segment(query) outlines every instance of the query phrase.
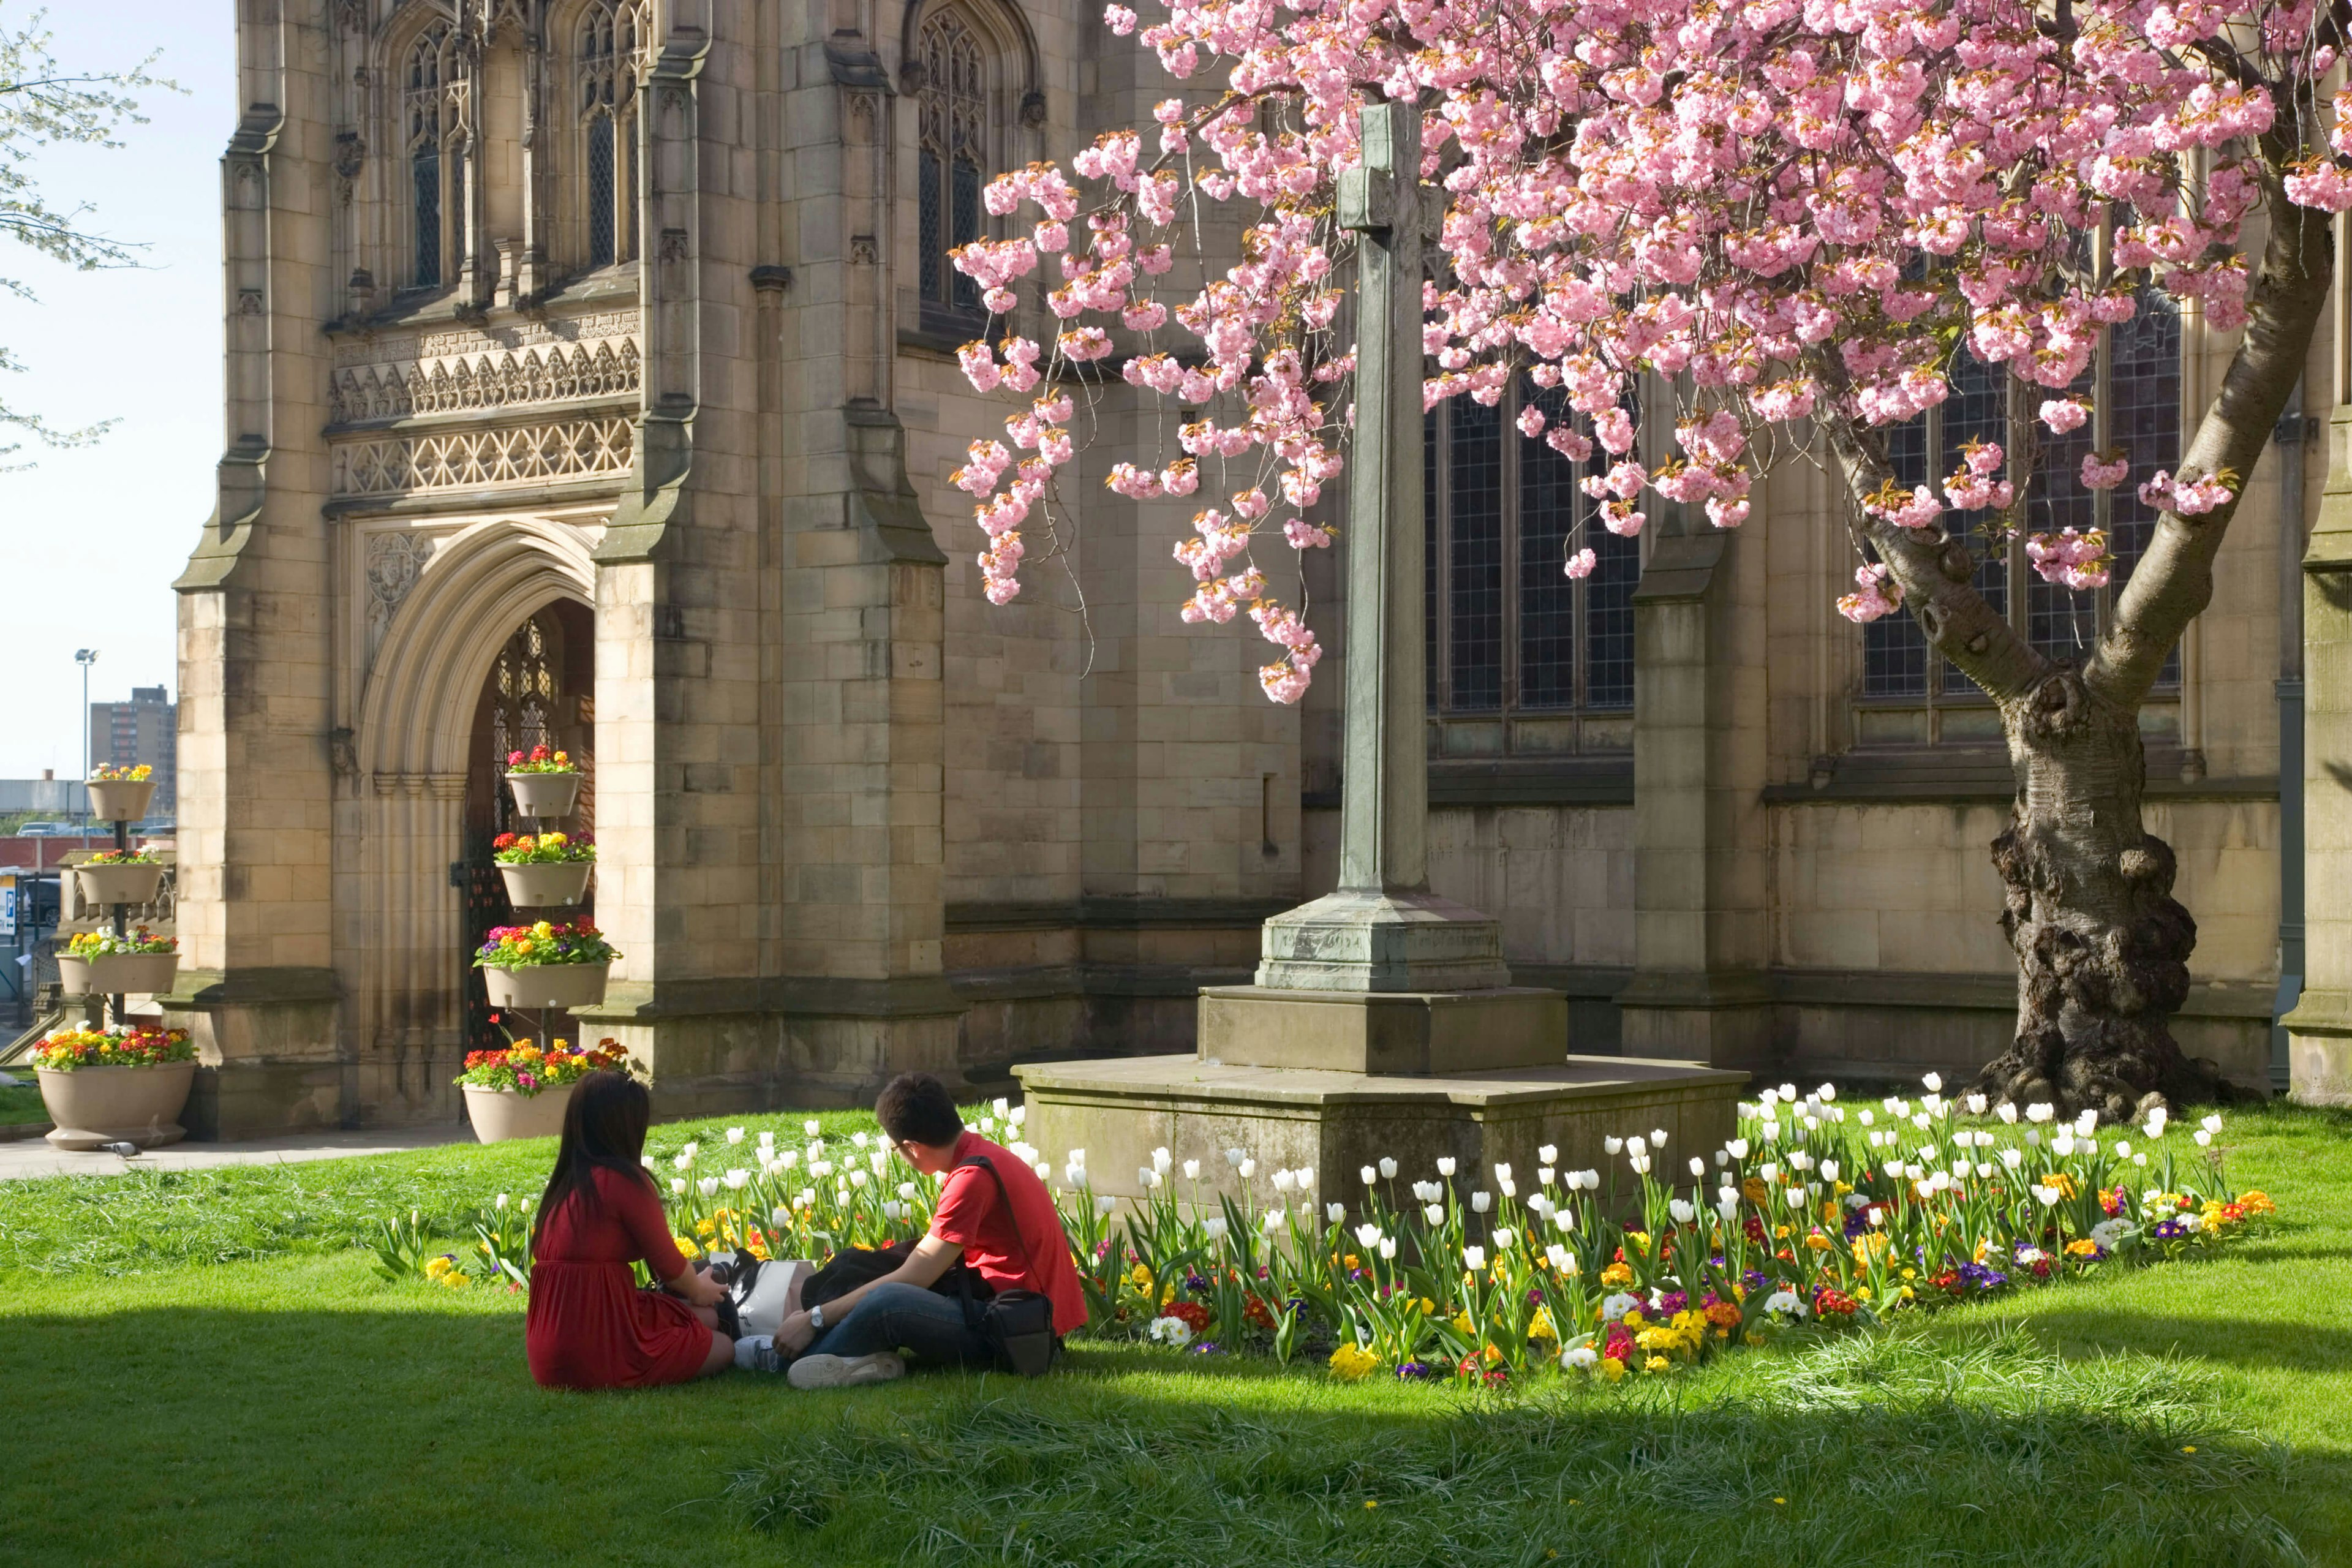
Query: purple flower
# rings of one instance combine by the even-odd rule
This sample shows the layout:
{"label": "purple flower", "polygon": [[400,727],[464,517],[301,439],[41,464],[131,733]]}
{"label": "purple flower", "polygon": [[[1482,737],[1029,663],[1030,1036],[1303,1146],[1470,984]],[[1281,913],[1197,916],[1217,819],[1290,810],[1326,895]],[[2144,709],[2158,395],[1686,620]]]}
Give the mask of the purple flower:
{"label": "purple flower", "polygon": [[1981,1291],[1990,1291],[2006,1285],[2008,1276],[1990,1267],[1971,1262],[1961,1265],[1957,1272],[1964,1284]]}
{"label": "purple flower", "polygon": [[2188,1227],[2177,1219],[2167,1219],[2158,1222],[2151,1227],[2150,1234],[2156,1240],[2168,1241],[2182,1238],[2189,1234]]}
{"label": "purple flower", "polygon": [[1395,1370],[1396,1376],[1402,1381],[1411,1381],[1425,1379],[1433,1375],[1432,1369],[1425,1363],[1416,1361],[1411,1361],[1398,1364]]}
{"label": "purple flower", "polygon": [[1215,1342],[1202,1341],[1192,1347],[1193,1353],[1204,1355],[1220,1353],[1220,1347]]}
{"label": "purple flower", "polygon": [[1668,1291],[1661,1296],[1655,1306],[1656,1316],[1670,1317],[1685,1310],[1687,1305],[1687,1295],[1681,1291]]}

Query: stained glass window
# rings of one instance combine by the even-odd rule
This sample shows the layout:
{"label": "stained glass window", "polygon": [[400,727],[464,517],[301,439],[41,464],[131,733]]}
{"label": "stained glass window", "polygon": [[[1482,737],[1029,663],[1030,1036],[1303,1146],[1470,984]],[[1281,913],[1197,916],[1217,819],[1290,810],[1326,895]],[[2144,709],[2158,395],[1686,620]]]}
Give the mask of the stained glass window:
{"label": "stained glass window", "polygon": [[970,313],[981,310],[980,291],[973,280],[954,270],[948,253],[981,237],[982,220],[981,195],[988,166],[987,57],[981,37],[950,8],[928,16],[919,30],[917,55],[922,68],[922,84],[917,94],[918,143],[919,298],[932,308]]}

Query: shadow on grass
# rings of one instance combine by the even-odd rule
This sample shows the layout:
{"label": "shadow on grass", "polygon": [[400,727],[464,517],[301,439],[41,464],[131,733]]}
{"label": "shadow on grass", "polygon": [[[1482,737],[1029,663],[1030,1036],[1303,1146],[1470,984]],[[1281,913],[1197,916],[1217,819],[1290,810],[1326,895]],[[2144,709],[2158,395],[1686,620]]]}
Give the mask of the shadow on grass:
{"label": "shadow on grass", "polygon": [[1733,1398],[1666,1378],[1511,1399],[1387,1383],[1347,1386],[1259,1362],[1088,1348],[1044,1382],[931,1373],[879,1389],[811,1396],[750,1374],[643,1394],[577,1395],[536,1389],[521,1364],[520,1313],[402,1289],[340,1310],[138,1310],[13,1318],[0,1349],[14,1458],[0,1488],[0,1560],[125,1563],[547,1561],[674,1564],[682,1531],[704,1550],[792,1562],[1187,1565],[1885,1561],[2122,1565],[2305,1563],[2285,1453],[2231,1429],[2192,1368],[2145,1359],[2070,1363],[2004,1324],[1933,1344],[1917,1335],[1824,1345],[1744,1380]]}

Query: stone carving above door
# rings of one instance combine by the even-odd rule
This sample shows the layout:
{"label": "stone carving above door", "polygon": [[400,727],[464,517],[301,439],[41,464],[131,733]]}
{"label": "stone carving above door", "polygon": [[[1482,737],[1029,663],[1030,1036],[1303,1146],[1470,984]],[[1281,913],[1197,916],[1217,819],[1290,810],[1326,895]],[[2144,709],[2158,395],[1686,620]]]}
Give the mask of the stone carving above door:
{"label": "stone carving above door", "polygon": [[551,321],[442,331],[345,343],[336,351],[329,416],[334,424],[635,395],[642,386],[637,311],[630,310]]}
{"label": "stone carving above door", "polygon": [[331,447],[332,493],[335,498],[394,497],[427,492],[484,489],[625,476],[633,466],[633,421],[625,416],[579,417],[533,425],[400,435],[341,442]]}
{"label": "stone carving above door", "polygon": [[416,584],[438,542],[436,536],[407,531],[389,531],[368,535],[364,568],[367,613],[367,656],[371,665],[394,613]]}

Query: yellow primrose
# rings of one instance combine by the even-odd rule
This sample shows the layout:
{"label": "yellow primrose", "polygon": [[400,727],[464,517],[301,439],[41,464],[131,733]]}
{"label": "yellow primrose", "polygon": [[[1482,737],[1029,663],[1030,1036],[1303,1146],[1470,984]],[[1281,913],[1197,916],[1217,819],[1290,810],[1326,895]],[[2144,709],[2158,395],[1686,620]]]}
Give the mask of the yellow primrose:
{"label": "yellow primrose", "polygon": [[534,923],[531,930],[534,936],[542,939],[551,938],[553,934],[553,928],[551,922],[542,920]]}
{"label": "yellow primrose", "polygon": [[1329,1358],[1328,1365],[1333,1375],[1344,1381],[1359,1381],[1379,1364],[1379,1359],[1365,1348],[1350,1343],[1339,1346]]}

